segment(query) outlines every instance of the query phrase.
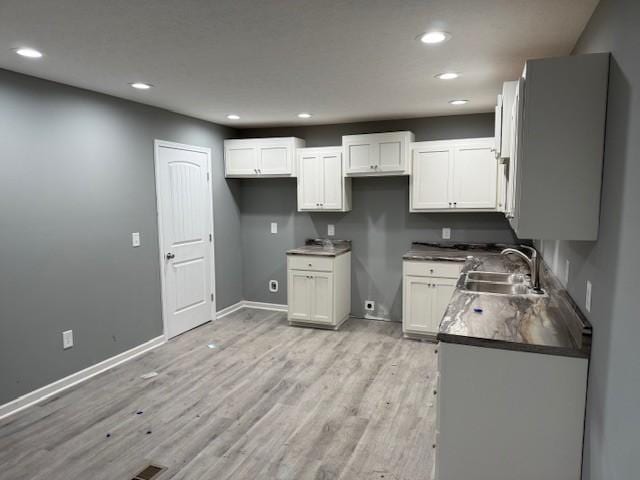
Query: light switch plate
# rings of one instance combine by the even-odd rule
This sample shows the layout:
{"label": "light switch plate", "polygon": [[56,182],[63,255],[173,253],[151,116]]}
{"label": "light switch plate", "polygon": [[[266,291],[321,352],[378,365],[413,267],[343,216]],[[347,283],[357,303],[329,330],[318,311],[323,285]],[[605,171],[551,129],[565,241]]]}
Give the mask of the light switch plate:
{"label": "light switch plate", "polygon": [[63,343],[63,349],[69,349],[69,348],[73,347],[74,343],[73,336],[73,332],[72,330],[62,331]]}
{"label": "light switch plate", "polygon": [[442,239],[451,239],[451,229],[447,227],[443,227],[445,228],[442,228]]}
{"label": "light switch plate", "polygon": [[591,312],[592,292],[592,284],[591,282],[587,280],[586,285],[585,305],[587,312]]}
{"label": "light switch plate", "polygon": [[328,236],[334,236],[335,234],[335,226],[332,224],[328,224],[328,227],[327,232]]}
{"label": "light switch plate", "polygon": [[271,233],[273,234],[277,234],[278,230],[278,226],[277,222],[271,222]]}
{"label": "light switch plate", "polygon": [[140,234],[139,232],[133,232],[131,235],[132,242],[132,246],[134,247],[138,247],[141,245]]}

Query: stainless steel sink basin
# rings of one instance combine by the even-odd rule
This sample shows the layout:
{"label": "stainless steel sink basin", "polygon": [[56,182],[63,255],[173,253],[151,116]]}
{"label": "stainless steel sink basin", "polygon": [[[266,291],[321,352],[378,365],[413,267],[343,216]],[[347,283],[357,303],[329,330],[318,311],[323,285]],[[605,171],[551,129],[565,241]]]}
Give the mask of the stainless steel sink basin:
{"label": "stainless steel sink basin", "polygon": [[526,279],[525,275],[517,273],[504,273],[492,272],[472,271],[467,274],[468,281],[479,281],[499,283],[520,284],[525,283]]}
{"label": "stainless steel sink basin", "polygon": [[498,283],[483,281],[477,281],[467,280],[464,285],[464,290],[479,293],[487,293],[507,295],[517,296],[518,295],[525,295],[530,293],[530,290],[528,286],[522,283]]}

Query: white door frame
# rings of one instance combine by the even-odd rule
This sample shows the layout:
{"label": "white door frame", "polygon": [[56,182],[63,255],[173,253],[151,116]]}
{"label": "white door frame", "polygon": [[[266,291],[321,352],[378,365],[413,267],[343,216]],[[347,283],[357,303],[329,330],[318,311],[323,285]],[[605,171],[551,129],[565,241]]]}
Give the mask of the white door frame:
{"label": "white door frame", "polygon": [[159,148],[163,147],[204,153],[207,157],[207,184],[211,215],[209,222],[209,228],[212,238],[210,242],[210,252],[211,280],[213,299],[211,303],[211,321],[215,320],[216,316],[216,309],[217,297],[215,293],[216,289],[215,260],[214,206],[212,185],[213,181],[211,157],[211,149],[207,147],[201,147],[156,139],[154,142],[154,160],[157,208],[156,212],[158,223],[159,261],[161,277],[161,292],[163,327],[163,335],[167,341],[167,324],[166,289],[164,271],[165,260],[164,255],[164,244],[162,218],[160,214],[161,198],[161,192],[158,159]]}

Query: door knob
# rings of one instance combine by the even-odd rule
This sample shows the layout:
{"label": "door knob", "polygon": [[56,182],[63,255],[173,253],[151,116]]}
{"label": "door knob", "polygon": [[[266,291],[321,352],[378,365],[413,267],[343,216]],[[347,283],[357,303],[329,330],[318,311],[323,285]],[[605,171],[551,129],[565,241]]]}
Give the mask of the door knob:
{"label": "door knob", "polygon": [[166,258],[167,260],[171,260],[171,259],[175,258],[175,254],[174,254],[170,252],[166,254]]}

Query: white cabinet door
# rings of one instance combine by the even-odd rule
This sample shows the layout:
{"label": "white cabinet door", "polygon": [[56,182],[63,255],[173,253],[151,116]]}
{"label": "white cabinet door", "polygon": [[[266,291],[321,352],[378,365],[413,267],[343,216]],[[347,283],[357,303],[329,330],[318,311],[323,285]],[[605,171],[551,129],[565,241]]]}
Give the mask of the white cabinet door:
{"label": "white cabinet door", "polygon": [[403,172],[405,169],[405,148],[408,147],[404,144],[402,139],[392,134],[382,134],[378,140],[378,169],[383,172]]}
{"label": "white cabinet door", "polygon": [[311,306],[311,292],[313,281],[309,272],[289,270],[288,275],[288,318],[303,321],[310,321],[312,309]]}
{"label": "white cabinet door", "polygon": [[390,132],[373,134],[347,135],[342,137],[345,159],[345,175],[351,175],[403,175],[409,173],[410,142],[414,139],[413,133],[405,131],[403,132]]}
{"label": "white cabinet door", "polygon": [[292,148],[287,145],[267,144],[259,147],[259,156],[258,165],[259,173],[263,175],[278,175],[291,173],[292,155]]}
{"label": "white cabinet door", "polygon": [[298,195],[298,204],[299,210],[319,210],[323,201],[324,162],[322,157],[314,153],[303,153],[299,154]]}
{"label": "white cabinet door", "polygon": [[359,141],[350,141],[344,144],[346,163],[346,173],[354,174],[355,173],[369,173],[373,171],[372,167],[377,164],[377,160],[375,157],[375,149],[371,142],[363,139]]}
{"label": "white cabinet door", "polygon": [[453,159],[453,149],[445,147],[420,150],[414,150],[411,197],[411,210],[442,209],[451,208],[450,189],[450,177]]}
{"label": "white cabinet door", "polygon": [[404,276],[404,294],[405,298],[403,316],[403,329],[409,331],[421,333],[437,333],[437,329],[434,330],[433,323],[433,316],[434,290],[431,286],[434,281],[430,277]]}
{"label": "white cabinet door", "polygon": [[455,290],[457,280],[441,278],[431,278],[432,290],[433,299],[431,316],[432,318],[432,328],[434,332],[438,332],[440,323],[447,309],[448,305]]}
{"label": "white cabinet door", "polygon": [[496,208],[497,161],[490,145],[471,145],[455,148],[453,174],[453,197],[454,207],[458,209],[492,209]]}
{"label": "white cabinet door", "polygon": [[225,151],[225,172],[227,176],[240,175],[238,176],[257,175],[258,165],[258,150],[255,146],[247,145],[239,145],[235,146],[226,146]]}
{"label": "white cabinet door", "polygon": [[312,279],[311,296],[311,316],[310,320],[316,323],[321,323],[330,324],[334,323],[333,314],[333,273],[312,272],[311,275]]}
{"label": "white cabinet door", "polygon": [[343,209],[344,204],[343,193],[343,187],[344,179],[342,173],[342,157],[340,152],[336,152],[332,154],[325,154],[322,158],[323,170],[321,174],[323,191],[321,201],[322,209],[329,210],[338,210]]}

